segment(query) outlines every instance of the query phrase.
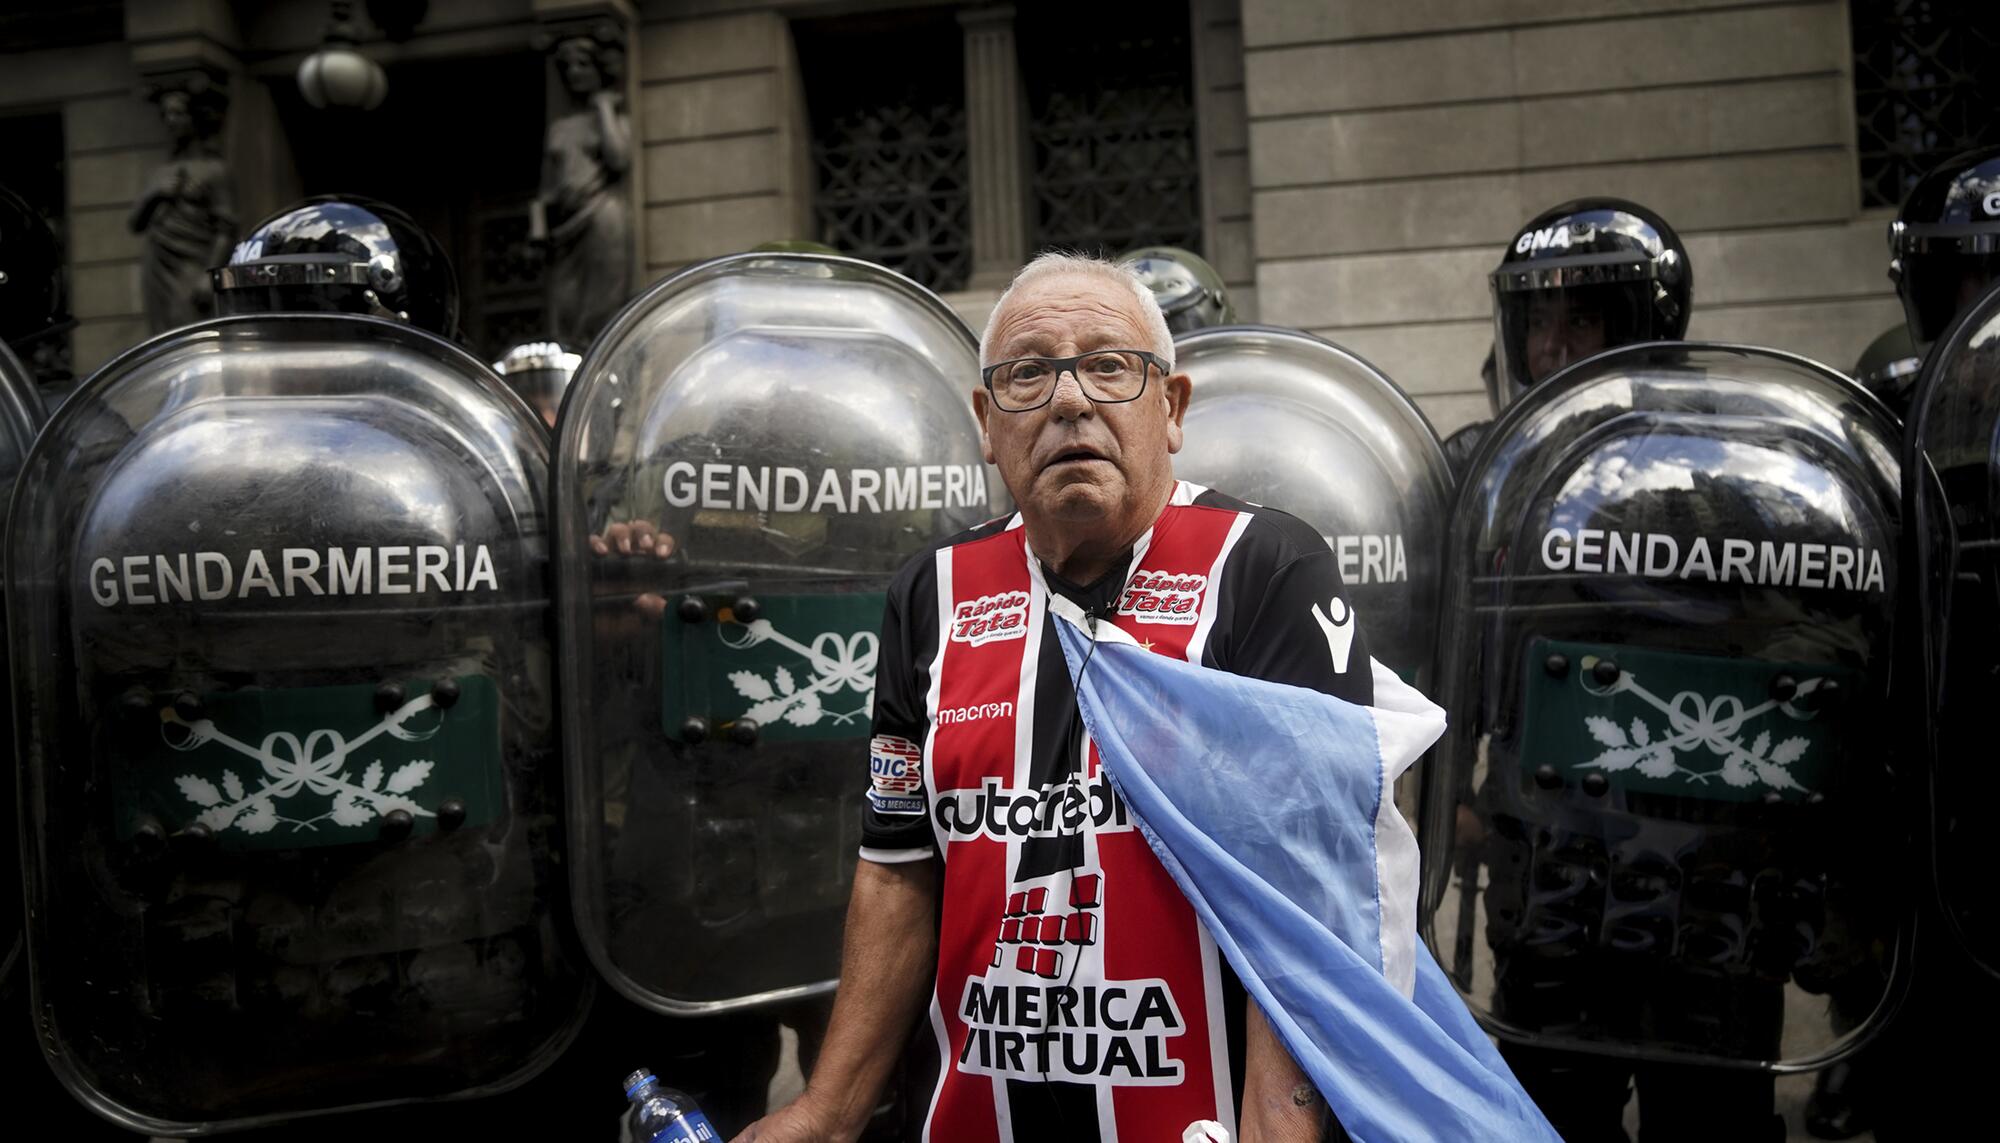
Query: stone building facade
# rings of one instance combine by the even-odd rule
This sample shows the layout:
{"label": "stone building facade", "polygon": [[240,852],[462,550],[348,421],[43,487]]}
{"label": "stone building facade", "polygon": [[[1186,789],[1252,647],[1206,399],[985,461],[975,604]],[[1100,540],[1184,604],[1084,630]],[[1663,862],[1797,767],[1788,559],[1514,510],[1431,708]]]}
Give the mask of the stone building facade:
{"label": "stone building facade", "polygon": [[[1654,206],[1688,239],[1697,282],[1693,336],[1777,345],[1844,367],[1901,315],[1885,273],[1887,206],[1864,206],[1855,106],[1854,0],[1191,0],[1175,5],[943,4],[898,0],[429,0],[414,31],[394,39],[364,23],[362,49],[388,69],[391,97],[378,111],[327,120],[306,114],[291,79],[327,22],[324,0],[86,0],[60,5],[33,0],[30,15],[0,24],[0,143],[17,117],[59,115],[64,196],[77,369],[88,370],[139,337],[138,248],[124,217],[166,141],[151,108],[133,94],[150,79],[198,68],[227,78],[232,95],[227,144],[245,223],[301,193],[348,188],[418,199],[419,217],[452,230],[478,339],[533,332],[532,267],[520,264],[515,218],[533,191],[543,118],[558,92],[533,38],[564,19],[612,17],[628,30],[628,100],[642,158],[632,175],[638,261],[648,281],[695,261],[778,239],[854,239],[909,257],[973,324],[982,322],[997,286],[1047,235],[1087,233],[1125,212],[1145,216],[1124,238],[1194,240],[1223,273],[1246,317],[1317,332],[1371,359],[1418,397],[1441,433],[1484,413],[1478,370],[1491,339],[1485,276],[1516,226],[1541,208],[1583,193],[1621,194]],[[1128,81],[1153,104],[1084,99],[1061,83],[1123,59],[1160,64]],[[877,164],[848,189],[856,202],[904,195],[882,219],[845,219],[837,186],[863,160]],[[906,78],[908,120],[887,123],[857,97]],[[905,178],[882,156],[897,146],[922,157]],[[1144,169],[1116,174],[1123,153]]]}

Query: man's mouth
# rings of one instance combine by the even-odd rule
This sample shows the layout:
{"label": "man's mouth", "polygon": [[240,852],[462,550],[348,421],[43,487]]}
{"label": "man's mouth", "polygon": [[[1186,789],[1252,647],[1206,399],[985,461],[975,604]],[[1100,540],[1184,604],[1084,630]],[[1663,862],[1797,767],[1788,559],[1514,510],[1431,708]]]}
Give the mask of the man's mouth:
{"label": "man's mouth", "polygon": [[1106,461],[1103,456],[1093,450],[1086,448],[1072,448],[1059,453],[1044,466],[1048,469],[1068,464]]}

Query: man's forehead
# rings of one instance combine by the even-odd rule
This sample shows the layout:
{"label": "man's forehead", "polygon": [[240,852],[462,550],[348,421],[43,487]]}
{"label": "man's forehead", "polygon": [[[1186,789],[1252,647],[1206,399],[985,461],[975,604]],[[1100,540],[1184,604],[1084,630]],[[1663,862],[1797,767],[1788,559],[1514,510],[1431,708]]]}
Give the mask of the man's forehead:
{"label": "man's forehead", "polygon": [[1064,274],[1033,282],[1008,299],[996,325],[995,349],[1004,357],[1033,352],[1059,343],[1074,342],[1080,345],[1138,345],[1144,338],[1144,326],[1136,313],[1136,298],[1117,281],[1092,275]]}

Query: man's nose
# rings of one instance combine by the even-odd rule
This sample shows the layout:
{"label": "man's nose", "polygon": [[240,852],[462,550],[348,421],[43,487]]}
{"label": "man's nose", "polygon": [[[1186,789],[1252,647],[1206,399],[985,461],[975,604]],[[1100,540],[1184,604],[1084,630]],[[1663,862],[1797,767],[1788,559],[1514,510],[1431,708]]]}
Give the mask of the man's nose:
{"label": "man's nose", "polygon": [[1095,405],[1084,392],[1074,370],[1064,370],[1058,374],[1050,401],[1051,413],[1060,420],[1070,421],[1091,414]]}
{"label": "man's nose", "polygon": [[1530,344],[1536,356],[1548,361],[1567,361],[1569,350],[1568,339],[1560,327],[1550,326],[1530,334]]}

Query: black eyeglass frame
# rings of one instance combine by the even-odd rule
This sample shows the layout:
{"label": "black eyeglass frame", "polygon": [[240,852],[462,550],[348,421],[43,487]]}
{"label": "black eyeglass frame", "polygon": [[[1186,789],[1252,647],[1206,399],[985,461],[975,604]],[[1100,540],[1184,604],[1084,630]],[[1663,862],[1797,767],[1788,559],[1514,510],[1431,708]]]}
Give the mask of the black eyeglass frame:
{"label": "black eyeglass frame", "polygon": [[[1129,403],[1143,396],[1150,381],[1151,372],[1156,369],[1165,377],[1170,368],[1160,356],[1149,351],[1129,348],[1104,348],[1062,358],[1033,356],[1005,360],[982,368],[981,373],[983,385],[999,411],[1014,413],[1030,412],[1045,406],[1052,401],[1062,373],[1067,372],[1077,380],[1079,390],[1094,404],[1110,404]],[[1077,368],[1083,359],[1109,353],[1128,354],[1140,358],[1145,366],[1140,387],[1131,397],[1118,399],[1101,399],[1092,394]],[[1035,404],[1021,407],[1010,407],[1001,402],[994,390],[993,377],[997,370],[1024,362],[1041,362],[1051,369],[1053,378],[1045,396]]]}

